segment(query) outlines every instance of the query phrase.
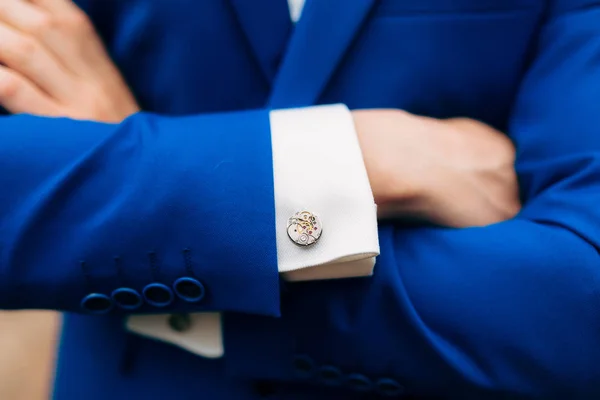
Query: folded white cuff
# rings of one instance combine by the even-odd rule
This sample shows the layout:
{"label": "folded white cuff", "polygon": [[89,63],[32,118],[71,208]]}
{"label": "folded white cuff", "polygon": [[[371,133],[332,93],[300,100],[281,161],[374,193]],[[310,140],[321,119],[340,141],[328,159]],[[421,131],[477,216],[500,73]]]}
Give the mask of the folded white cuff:
{"label": "folded white cuff", "polygon": [[[339,277],[329,270],[329,264],[336,264],[336,270],[344,271],[341,277],[364,276],[372,273],[372,266],[356,270],[343,268],[339,263],[374,258],[379,252],[375,205],[350,111],[343,105],[333,105],[272,111],[270,116],[272,137],[278,268],[285,278],[291,280],[318,279],[322,277],[332,278]],[[321,220],[323,232],[317,243],[307,247],[297,245],[288,237],[286,227],[288,219],[298,211],[307,211],[317,214]],[[316,269],[312,271],[299,271],[306,268]]]}

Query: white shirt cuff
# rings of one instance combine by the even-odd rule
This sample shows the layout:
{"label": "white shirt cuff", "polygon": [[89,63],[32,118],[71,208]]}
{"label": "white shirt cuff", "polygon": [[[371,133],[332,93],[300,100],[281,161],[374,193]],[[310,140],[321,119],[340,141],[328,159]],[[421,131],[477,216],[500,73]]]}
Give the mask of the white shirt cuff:
{"label": "white shirt cuff", "polygon": [[[355,130],[351,113],[344,105],[333,105],[272,111],[270,115],[274,182],[278,268],[287,280],[295,280],[340,278],[371,275],[375,258],[379,253],[376,208]],[[315,244],[308,246],[297,245],[287,236],[287,220],[297,212],[306,210],[317,215],[321,221],[323,233]],[[372,261],[358,263],[359,259]]]}
{"label": "white shirt cuff", "polygon": [[[270,115],[273,161],[278,269],[285,279],[292,281],[344,278],[371,275],[379,249],[377,229],[376,209],[350,111],[343,105],[333,105],[272,111]],[[209,358],[219,358],[224,354],[220,312],[191,314],[189,320],[189,327],[182,331],[173,329],[171,316],[167,314],[159,315],[131,316],[127,322],[127,329],[138,334],[172,343],[201,356]],[[308,211],[320,217],[323,232],[315,244],[308,246],[301,246],[295,243],[287,235],[287,220],[298,211]]]}

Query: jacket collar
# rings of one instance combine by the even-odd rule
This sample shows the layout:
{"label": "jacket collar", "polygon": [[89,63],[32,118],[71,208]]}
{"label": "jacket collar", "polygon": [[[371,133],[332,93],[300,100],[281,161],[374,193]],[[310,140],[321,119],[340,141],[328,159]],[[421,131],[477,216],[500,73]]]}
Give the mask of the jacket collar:
{"label": "jacket collar", "polygon": [[228,0],[239,25],[247,40],[248,46],[258,64],[265,79],[271,84],[277,72],[281,55],[285,49],[293,28],[286,0]]}
{"label": "jacket collar", "polygon": [[[265,78],[271,84],[272,92],[267,106],[274,108],[285,108],[312,105],[316,103],[343,56],[361,27],[376,0],[307,0],[301,17],[294,29],[292,25],[286,0],[229,0],[236,17]],[[283,52],[283,60],[278,58]]]}
{"label": "jacket collar", "polygon": [[272,91],[268,106],[275,108],[286,108],[312,105],[316,103],[335,70],[366,18],[376,0],[307,0],[301,17],[289,42],[287,50],[273,84]]}

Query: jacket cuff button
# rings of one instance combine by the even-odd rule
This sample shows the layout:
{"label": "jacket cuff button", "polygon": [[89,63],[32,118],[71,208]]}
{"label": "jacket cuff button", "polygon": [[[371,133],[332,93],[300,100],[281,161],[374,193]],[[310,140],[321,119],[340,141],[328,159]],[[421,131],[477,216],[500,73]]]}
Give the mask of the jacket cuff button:
{"label": "jacket cuff button", "polygon": [[139,308],[143,304],[143,300],[140,294],[136,290],[129,288],[117,288],[111,295],[114,302],[116,304],[121,308],[127,310],[133,310]]}
{"label": "jacket cuff button", "polygon": [[341,371],[336,367],[328,365],[320,367],[318,375],[319,375],[319,381],[325,385],[332,386],[336,386],[341,384],[343,375]]}
{"label": "jacket cuff button", "polygon": [[167,286],[163,284],[159,283],[152,283],[143,288],[143,296],[147,303],[153,306],[158,307],[165,307],[169,305],[173,302],[174,296],[172,290]]}
{"label": "jacket cuff button", "polygon": [[393,379],[387,378],[382,378],[377,381],[375,388],[377,393],[383,396],[395,397],[404,394],[405,390],[403,386]]}
{"label": "jacket cuff button", "polygon": [[361,374],[354,373],[350,374],[346,377],[346,382],[347,386],[356,391],[361,392],[367,392],[373,389],[373,382],[367,377]]}
{"label": "jacket cuff button", "polygon": [[103,294],[96,293],[92,293],[84,297],[81,302],[81,308],[89,313],[96,314],[104,314],[108,312],[112,309],[113,305],[112,299]]}
{"label": "jacket cuff button", "polygon": [[173,285],[173,289],[179,298],[187,302],[198,302],[204,298],[205,294],[205,288],[203,284],[198,280],[190,277],[183,277],[178,279],[177,279]]}
{"label": "jacket cuff button", "polygon": [[293,360],[293,366],[295,374],[298,378],[307,378],[311,377],[314,371],[315,366],[313,361],[310,357],[303,355],[296,355]]}

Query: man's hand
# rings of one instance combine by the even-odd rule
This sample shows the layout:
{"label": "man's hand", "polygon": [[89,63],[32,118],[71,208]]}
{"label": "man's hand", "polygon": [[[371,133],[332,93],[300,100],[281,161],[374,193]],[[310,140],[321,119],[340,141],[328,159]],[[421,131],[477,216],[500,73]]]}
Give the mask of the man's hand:
{"label": "man's hand", "polygon": [[129,115],[138,111],[139,107],[120,74],[107,54],[93,26],[84,13],[70,0],[0,0],[0,104],[12,113],[27,113],[50,116],[65,116],[73,118],[110,122],[118,122]]}
{"label": "man's hand", "polygon": [[468,119],[439,120],[417,116],[399,110],[362,110],[353,112],[355,123],[369,178],[381,217],[401,217],[423,220],[444,226],[456,227],[479,226],[495,223],[514,217],[520,208],[517,178],[514,170],[515,150],[511,142],[505,135],[482,123]]}

